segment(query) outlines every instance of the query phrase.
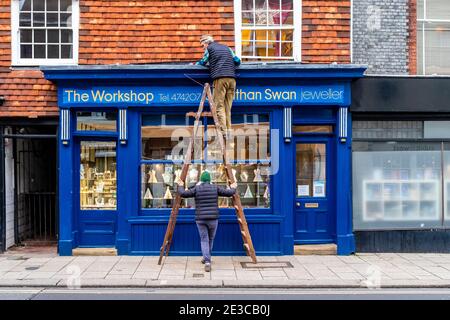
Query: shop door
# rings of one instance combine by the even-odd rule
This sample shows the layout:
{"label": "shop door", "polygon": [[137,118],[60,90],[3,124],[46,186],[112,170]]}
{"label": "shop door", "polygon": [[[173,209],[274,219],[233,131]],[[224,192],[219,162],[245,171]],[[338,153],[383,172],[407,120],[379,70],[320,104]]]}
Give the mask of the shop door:
{"label": "shop door", "polygon": [[332,170],[333,156],[332,139],[326,137],[321,139],[299,139],[296,144],[295,155],[295,195],[294,210],[295,214],[294,229],[294,239],[296,244],[313,244],[334,242],[333,236],[334,232],[335,218],[333,201],[334,197],[334,188],[330,185],[335,173]]}
{"label": "shop door", "polygon": [[78,180],[78,202],[78,238],[80,247],[110,247],[115,246],[115,239],[117,220],[117,197],[116,168],[117,164],[116,157],[116,142],[110,141],[80,141],[79,148]]}

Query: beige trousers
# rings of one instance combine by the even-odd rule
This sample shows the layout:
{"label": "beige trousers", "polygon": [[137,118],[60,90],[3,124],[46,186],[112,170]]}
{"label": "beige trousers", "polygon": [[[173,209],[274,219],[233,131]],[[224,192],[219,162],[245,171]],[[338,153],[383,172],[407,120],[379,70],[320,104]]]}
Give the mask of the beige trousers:
{"label": "beige trousers", "polygon": [[219,127],[223,134],[226,132],[226,129],[231,129],[231,113],[232,103],[234,98],[236,86],[236,82],[234,78],[228,78],[221,78],[214,80],[213,84],[214,88],[213,96],[214,102],[216,106],[217,111],[217,115],[219,123]]}

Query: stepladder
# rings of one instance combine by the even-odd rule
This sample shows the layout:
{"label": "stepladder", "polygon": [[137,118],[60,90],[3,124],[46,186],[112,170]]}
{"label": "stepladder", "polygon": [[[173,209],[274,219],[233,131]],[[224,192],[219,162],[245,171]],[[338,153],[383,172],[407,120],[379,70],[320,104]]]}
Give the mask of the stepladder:
{"label": "stepladder", "polygon": [[[213,118],[216,131],[216,139],[218,139],[221,153],[223,157],[223,164],[228,183],[232,185],[235,181],[230,162],[227,155],[226,142],[226,136],[222,135],[219,125],[216,106],[213,99],[210,85],[206,83],[203,88],[199,107],[196,113],[192,112],[188,113],[187,116],[195,116],[193,131],[187,149],[180,175],[180,180],[185,182],[189,167],[192,163],[194,148],[199,135],[199,130],[201,122],[201,118],[206,116]],[[235,210],[240,232],[243,242],[243,246],[246,253],[251,259],[253,263],[257,263],[256,254],[253,245],[249,229],[237,189],[232,198],[233,206]],[[182,196],[177,192],[173,204],[166,231],[162,245],[160,249],[160,253],[158,265],[160,265],[164,256],[168,256],[174,235],[175,227],[179,211],[182,203]],[[211,112],[204,112],[204,106],[207,98],[208,100]]]}

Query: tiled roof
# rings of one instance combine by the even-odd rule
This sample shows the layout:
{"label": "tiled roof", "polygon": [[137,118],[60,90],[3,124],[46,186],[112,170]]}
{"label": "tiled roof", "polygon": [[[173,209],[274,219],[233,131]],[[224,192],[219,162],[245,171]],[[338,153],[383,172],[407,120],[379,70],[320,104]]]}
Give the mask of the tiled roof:
{"label": "tiled roof", "polygon": [[216,39],[230,46],[234,46],[234,24],[233,1],[117,1],[80,1],[80,37],[79,64],[121,64],[175,61],[194,61],[200,58],[203,50],[198,42],[201,34],[212,33]]}
{"label": "tiled roof", "polygon": [[[80,0],[79,61],[79,65],[136,64],[195,61],[200,58],[202,53],[198,40],[202,34],[211,33],[219,41],[234,48],[234,20],[233,1],[150,1]],[[0,95],[5,95],[6,101],[0,109],[0,117],[11,116],[53,116],[57,114],[56,95],[55,86],[43,79],[42,73],[37,70],[11,70],[11,44],[10,0],[0,0]],[[302,0],[302,62],[311,63],[350,63],[350,1]]]}

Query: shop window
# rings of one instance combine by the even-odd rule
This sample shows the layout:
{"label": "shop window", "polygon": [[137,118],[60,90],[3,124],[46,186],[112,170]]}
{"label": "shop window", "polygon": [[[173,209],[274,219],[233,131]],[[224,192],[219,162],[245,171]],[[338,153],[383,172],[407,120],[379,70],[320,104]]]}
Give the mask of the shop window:
{"label": "shop window", "polygon": [[296,183],[297,197],[326,197],[326,144],[310,144],[298,143],[296,146]]}
{"label": "shop window", "polygon": [[[142,160],[184,160],[184,154],[182,151],[188,147],[188,143],[194,127],[194,118],[177,115],[167,114],[160,114],[156,115],[144,115],[142,118],[141,135],[142,141]],[[198,160],[202,159],[203,141],[204,129],[203,124],[200,124],[196,141],[194,159]]]}
{"label": "shop window", "polygon": [[301,2],[292,0],[235,0],[234,4],[236,33],[236,51],[244,60],[251,61],[283,60],[291,60],[300,61],[301,23],[300,12],[301,14]]}
{"label": "shop window", "polygon": [[445,143],[444,146],[444,167],[443,165],[444,171],[444,204],[443,202],[444,208],[444,216],[445,226],[448,227],[450,226],[450,143]]}
{"label": "shop window", "polygon": [[442,226],[442,164],[441,143],[421,142],[401,142],[390,141],[386,142],[353,142],[353,200],[354,228],[358,230],[371,229],[427,228]]}
{"label": "shop window", "polygon": [[450,2],[447,0],[418,0],[417,14],[418,18],[417,29],[417,52],[418,74],[428,75],[433,74],[450,74]]}
{"label": "shop window", "polygon": [[117,206],[116,159],[116,142],[86,141],[80,142],[80,206],[81,210],[115,210]]}
{"label": "shop window", "polygon": [[333,126],[329,125],[320,125],[316,126],[310,125],[294,125],[292,129],[293,134],[294,133],[326,133],[330,134],[333,133]]}
{"label": "shop window", "polygon": [[78,0],[13,0],[11,8],[12,32],[12,63],[15,65],[33,65],[76,64],[78,55],[79,2]]}
{"label": "shop window", "polygon": [[117,111],[112,111],[110,112],[76,112],[77,127],[77,131],[97,131],[116,132],[117,126]]}
{"label": "shop window", "polygon": [[[144,115],[142,119],[142,137],[141,194],[143,208],[171,208],[175,197],[177,179],[181,174],[181,170],[184,157],[179,151],[186,150],[193,128],[193,120],[180,115],[173,115]],[[270,135],[269,116],[262,114],[238,114],[232,116],[233,140],[228,143],[227,150],[235,179],[238,184],[237,190],[241,197],[241,201],[244,208],[265,208],[270,207]],[[207,170],[211,173],[212,182],[226,187],[227,183],[222,156],[215,128],[211,118],[202,118],[202,125],[199,130],[195,151],[194,159],[187,176],[186,183],[187,187],[191,187],[198,183],[201,172]],[[195,203],[194,199],[183,199],[182,208],[193,208]],[[231,207],[231,200],[227,198],[219,198],[219,207]]]}

